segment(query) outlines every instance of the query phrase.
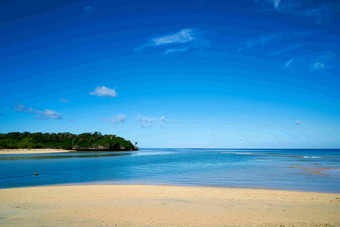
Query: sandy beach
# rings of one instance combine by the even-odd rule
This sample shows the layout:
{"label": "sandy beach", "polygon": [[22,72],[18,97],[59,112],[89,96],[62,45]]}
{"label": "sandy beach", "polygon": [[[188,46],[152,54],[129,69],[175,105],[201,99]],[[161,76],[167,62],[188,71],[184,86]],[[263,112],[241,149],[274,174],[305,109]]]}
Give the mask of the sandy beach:
{"label": "sandy beach", "polygon": [[280,226],[340,226],[340,194],[284,191],[274,190],[201,187],[166,186],[133,185],[82,185],[78,186],[55,186],[0,189],[0,226],[59,226],[63,225],[70,226]]}
{"label": "sandy beach", "polygon": [[71,150],[57,149],[0,149],[0,154],[35,154],[52,153],[60,153],[75,152]]}

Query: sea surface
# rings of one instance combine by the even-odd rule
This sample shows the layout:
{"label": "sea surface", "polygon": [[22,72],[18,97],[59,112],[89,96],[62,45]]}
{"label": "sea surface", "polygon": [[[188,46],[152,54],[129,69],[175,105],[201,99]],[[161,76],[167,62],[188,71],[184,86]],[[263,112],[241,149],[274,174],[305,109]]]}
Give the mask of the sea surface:
{"label": "sea surface", "polygon": [[[85,152],[49,154],[40,154],[0,155],[0,188],[5,188],[48,185],[101,184],[152,184],[159,185],[163,184],[176,185],[233,187],[281,189],[300,191],[331,192],[340,193],[340,150],[289,149],[153,149],[141,149],[140,151],[128,152]],[[38,176],[33,175],[38,172]]]}

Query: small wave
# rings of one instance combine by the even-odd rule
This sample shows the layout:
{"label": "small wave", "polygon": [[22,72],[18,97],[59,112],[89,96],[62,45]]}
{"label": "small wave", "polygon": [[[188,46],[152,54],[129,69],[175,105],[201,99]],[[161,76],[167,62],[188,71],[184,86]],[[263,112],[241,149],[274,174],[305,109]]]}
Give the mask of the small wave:
{"label": "small wave", "polygon": [[173,154],[176,152],[163,152],[159,151],[161,152],[138,152],[134,154],[140,156],[149,155],[162,155]]}
{"label": "small wave", "polygon": [[303,158],[322,158],[324,157],[314,156],[303,156]]}
{"label": "small wave", "polygon": [[255,153],[245,152],[220,152],[222,153],[235,154],[248,155],[252,155]]}

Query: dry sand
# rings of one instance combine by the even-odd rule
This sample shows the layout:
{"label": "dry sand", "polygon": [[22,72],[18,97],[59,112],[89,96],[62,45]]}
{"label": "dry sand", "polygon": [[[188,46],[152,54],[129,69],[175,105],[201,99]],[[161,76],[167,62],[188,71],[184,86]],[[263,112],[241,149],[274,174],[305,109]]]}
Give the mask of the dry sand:
{"label": "dry sand", "polygon": [[72,152],[72,150],[54,149],[0,149],[0,154],[34,154],[51,153],[59,153]]}
{"label": "dry sand", "polygon": [[207,187],[158,186],[140,185],[83,185],[79,186],[58,186],[0,189],[0,226],[138,226],[340,226],[340,194],[300,192],[254,189],[242,189]]}

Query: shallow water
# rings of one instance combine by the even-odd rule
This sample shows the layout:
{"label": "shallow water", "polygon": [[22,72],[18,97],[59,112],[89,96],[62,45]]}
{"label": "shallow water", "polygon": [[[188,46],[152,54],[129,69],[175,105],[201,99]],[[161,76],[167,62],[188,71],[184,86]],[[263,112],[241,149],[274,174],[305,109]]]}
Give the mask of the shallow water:
{"label": "shallow water", "polygon": [[[0,188],[64,184],[156,184],[189,185],[268,188],[304,191],[331,192],[340,193],[340,150],[307,150],[247,149],[143,149],[137,152],[86,152],[50,154],[42,154],[0,155]],[[36,177],[34,173],[40,173]]]}

